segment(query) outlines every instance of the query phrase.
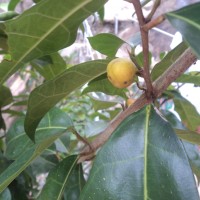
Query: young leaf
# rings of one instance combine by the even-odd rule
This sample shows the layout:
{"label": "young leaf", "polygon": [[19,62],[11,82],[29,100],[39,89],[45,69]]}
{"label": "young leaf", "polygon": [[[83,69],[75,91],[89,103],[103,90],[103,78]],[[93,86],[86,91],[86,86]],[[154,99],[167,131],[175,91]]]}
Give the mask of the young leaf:
{"label": "young leaf", "polygon": [[80,64],[70,68],[65,71],[58,76],[51,80],[46,82],[34,90],[32,92],[29,97],[28,104],[28,109],[25,120],[25,130],[28,135],[31,139],[34,139],[35,131],[39,122],[45,114],[63,98],[69,94],[76,89],[85,84],[89,81],[104,73],[105,73],[106,67],[109,60],[94,60],[96,61],[91,61]]}
{"label": "young leaf", "polygon": [[183,41],[181,44],[180,44],[168,53],[160,62],[155,65],[151,73],[152,80],[156,80],[162,73],[163,75],[163,72],[167,70],[171,65],[172,64],[180,57],[178,56],[181,56],[188,47],[187,46]]}
{"label": "young leaf", "polygon": [[90,43],[93,48],[94,49],[98,51],[103,54],[107,55],[109,57],[114,57],[116,54],[118,50],[122,45],[122,44],[127,43],[118,37],[112,34],[106,33],[101,33],[97,35],[92,37],[88,37],[88,39]]}
{"label": "young leaf", "polygon": [[108,0],[84,0],[80,2],[72,0],[60,0],[55,3],[55,0],[46,0],[40,2],[34,6],[27,10],[18,17],[16,19],[5,22],[6,28],[6,32],[8,36],[8,43],[12,60],[10,61],[4,60],[0,65],[0,85],[9,77],[21,67],[26,63],[34,59],[50,54],[70,45],[75,41],[76,37],[77,30],[82,21],[90,15],[101,7]]}
{"label": "young leaf", "polygon": [[174,27],[179,31],[180,31],[186,41],[191,47],[200,59],[200,50],[199,46],[200,40],[200,14],[199,16],[200,3],[196,3],[188,6],[176,11],[168,13],[166,15],[167,18]]}
{"label": "young leaf", "polygon": [[88,181],[83,189],[80,200],[96,199],[94,200],[111,199],[119,200],[122,199],[130,200],[153,199],[174,199],[178,200],[187,199],[195,200],[199,198],[197,189],[187,156],[181,142],[180,142],[169,123],[162,119],[149,105],[141,110],[131,115],[122,122],[103,147],[98,153],[93,165]]}
{"label": "young leaf", "polygon": [[81,168],[81,165],[77,165],[77,156],[69,156],[60,162],[56,167],[51,170],[47,178],[46,183],[39,197],[38,196],[38,200],[48,199],[55,200],[60,200],[63,196],[65,194],[67,198],[65,199],[76,199],[78,200],[79,195],[84,184],[83,172]]}
{"label": "young leaf", "polygon": [[[41,122],[40,125],[37,130],[37,135],[35,144],[33,144],[29,146],[27,146],[25,140],[21,141],[16,137],[20,137],[20,134],[19,134],[13,138],[9,139],[10,142],[15,142],[16,143],[12,143],[13,147],[11,147],[11,143],[9,148],[12,148],[13,148],[13,152],[9,149],[9,153],[6,155],[12,156],[17,158],[0,176],[0,192],[2,192],[20,173],[38,156],[48,147],[59,137],[65,132],[66,132],[71,129],[72,124],[71,119],[62,111],[58,109],[52,109],[44,118]],[[16,133],[18,133],[17,127],[16,127],[11,134],[12,134],[12,138]],[[22,126],[21,128],[20,126],[20,133],[21,133]],[[25,142],[25,146],[23,143],[21,142]],[[23,151],[20,150],[21,147]],[[30,141],[28,137],[27,140],[29,140]],[[17,151],[17,153],[14,152]],[[22,134],[23,136],[23,131]]]}

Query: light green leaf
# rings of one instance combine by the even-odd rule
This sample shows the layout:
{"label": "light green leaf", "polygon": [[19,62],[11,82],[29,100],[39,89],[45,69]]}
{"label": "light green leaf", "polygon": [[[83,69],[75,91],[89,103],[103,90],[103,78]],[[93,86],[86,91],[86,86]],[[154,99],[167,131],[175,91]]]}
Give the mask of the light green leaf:
{"label": "light green leaf", "polygon": [[93,48],[94,49],[98,51],[103,54],[107,55],[109,57],[114,57],[116,54],[118,50],[121,46],[122,44],[127,43],[118,37],[112,34],[106,33],[101,33],[93,37],[88,37],[88,39],[90,43]]}
{"label": "light green leaf", "polygon": [[28,135],[31,139],[34,139],[35,130],[39,122],[44,115],[63,98],[70,94],[74,90],[85,84],[89,81],[104,73],[105,73],[106,67],[109,60],[94,60],[96,61],[91,61],[80,64],[72,67],[68,69],[62,73],[58,76],[51,80],[46,82],[34,90],[32,92],[29,97],[28,104],[28,110],[26,115],[25,124],[25,130]]}
{"label": "light green leaf", "polygon": [[60,162],[55,168],[51,170],[47,178],[46,183],[38,199],[39,200],[47,199],[56,200],[60,200],[63,196],[65,193],[66,199],[74,200],[78,200],[79,195],[82,188],[84,184],[83,172],[81,168],[81,165],[77,165],[77,156],[69,156]]}
{"label": "light green leaf", "polygon": [[104,101],[98,100],[91,98],[91,101],[96,112],[98,110],[103,110],[114,106],[118,103],[116,102],[108,101]]}
{"label": "light green leaf", "polygon": [[17,5],[21,0],[10,0],[9,4],[8,5],[8,10],[12,11],[13,10],[14,10]]}
{"label": "light green leaf", "polygon": [[31,62],[31,65],[47,80],[48,80],[52,79],[65,70],[66,70],[66,64],[64,60],[58,53],[53,53],[55,54],[48,55],[41,58],[36,59]]}
{"label": "light green leaf", "polygon": [[[26,167],[38,156],[47,148],[59,137],[65,132],[70,131],[72,124],[71,119],[62,111],[58,109],[52,109],[44,118],[41,122],[39,126],[36,131],[37,132],[36,137],[35,144],[31,143],[30,139],[27,136],[27,140],[23,139],[21,142],[19,138],[25,137],[24,133],[22,130],[22,124],[18,124],[18,126],[14,126],[9,136],[8,140],[10,143],[8,147],[9,149],[7,155],[16,159],[0,176],[0,192],[4,190]],[[30,146],[27,145],[28,142]],[[11,152],[12,150],[13,148],[13,152]]]}
{"label": "light green leaf", "polygon": [[181,44],[180,44],[172,50],[158,63],[154,66],[152,71],[151,74],[152,80],[156,80],[159,76],[171,66],[171,64],[175,63],[177,59],[181,56],[188,47],[187,46],[183,41]]}
{"label": "light green leaf", "polygon": [[187,83],[192,83],[196,85],[196,86],[200,86],[200,73],[198,72],[189,72],[191,73],[183,74],[174,82]]}
{"label": "light green leaf", "polygon": [[195,52],[200,59],[200,49],[199,45],[200,41],[200,17],[199,13],[200,7],[200,3],[196,3],[188,6],[176,11],[168,13],[166,15],[167,18],[170,22],[183,36],[183,37],[185,40],[191,47]]}
{"label": "light green leaf", "polygon": [[200,115],[193,104],[183,97],[178,93],[174,91],[171,91],[171,93],[173,96],[174,94],[173,99],[175,106],[175,111],[178,112],[179,115],[183,124],[189,129],[193,131],[197,130],[197,128],[200,124]]}
{"label": "light green leaf", "polygon": [[112,85],[108,79],[106,74],[103,74],[103,75],[91,81],[88,85],[83,91],[82,94],[86,94],[90,92],[102,92],[108,95],[117,95],[123,97],[125,100],[127,97],[125,93],[126,90],[117,88]]}
{"label": "light green leaf", "polygon": [[194,200],[199,199],[199,196],[193,174],[186,154],[181,142],[177,137],[169,123],[162,119],[149,105],[141,110],[131,115],[124,120],[113,133],[107,142],[98,153],[92,167],[90,175],[81,195],[80,200],[100,200],[104,199],[119,200],[123,199],[127,200],[168,199],[173,199],[180,200],[187,199]]}
{"label": "light green leaf", "polygon": [[179,138],[187,141],[194,144],[200,145],[200,134],[194,131],[186,130],[179,129],[175,129],[175,131]]}
{"label": "light green leaf", "polygon": [[70,45],[75,41],[78,27],[82,22],[85,19],[101,7],[108,0],[84,0],[80,1],[68,0],[60,0],[55,3],[55,0],[46,0],[40,2],[26,11],[15,19],[5,22],[6,28],[6,32],[8,36],[8,42],[10,53],[12,57],[12,61],[8,61],[4,60],[0,65],[0,85],[10,76],[26,63],[34,59],[39,58],[45,55],[48,55]]}

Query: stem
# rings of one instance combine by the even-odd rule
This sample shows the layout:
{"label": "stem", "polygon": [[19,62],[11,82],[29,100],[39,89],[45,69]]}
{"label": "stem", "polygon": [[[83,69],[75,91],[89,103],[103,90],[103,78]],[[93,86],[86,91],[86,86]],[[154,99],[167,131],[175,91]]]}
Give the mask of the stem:
{"label": "stem", "polygon": [[165,20],[165,16],[163,15],[162,15],[158,17],[145,24],[142,28],[143,28],[143,30],[147,31],[160,24]]}
{"label": "stem", "polygon": [[140,28],[142,43],[144,59],[143,63],[144,71],[144,79],[146,84],[147,90],[146,94],[148,99],[152,99],[151,98],[153,95],[153,89],[152,82],[150,77],[149,66],[149,44],[148,35],[148,31],[146,31],[142,28],[146,23],[145,18],[144,18],[140,2],[139,0],[133,0],[131,1],[135,9],[135,10],[138,20]]}
{"label": "stem", "polygon": [[155,13],[158,7],[160,6],[161,0],[155,0],[153,7],[151,11],[147,17],[146,16],[146,21],[150,21],[153,16]]}

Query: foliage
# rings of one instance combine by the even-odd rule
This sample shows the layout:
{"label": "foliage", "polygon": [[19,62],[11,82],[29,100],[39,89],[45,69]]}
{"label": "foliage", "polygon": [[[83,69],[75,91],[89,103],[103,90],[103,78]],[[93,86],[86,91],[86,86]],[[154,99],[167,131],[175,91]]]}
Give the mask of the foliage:
{"label": "foliage", "polygon": [[[35,0],[35,5],[19,14],[14,11],[20,0],[11,0],[8,4],[9,11],[0,15],[0,52],[4,60],[0,63],[0,156],[0,199],[53,199],[73,200],[104,199],[118,200],[163,199],[188,199],[195,200],[199,198],[198,192],[193,174],[197,176],[197,182],[200,182],[200,157],[198,145],[200,145],[200,137],[198,133],[200,126],[200,116],[193,104],[182,96],[179,90],[180,84],[193,83],[196,87],[200,87],[200,79],[199,72],[187,72],[179,76],[151,105],[143,105],[137,112],[133,112],[120,123],[106,142],[97,153],[93,163],[87,162],[77,164],[83,145],[96,139],[107,127],[111,129],[118,113],[125,113],[127,109],[126,100],[131,97],[137,99],[144,92],[134,84],[126,89],[117,89],[107,80],[106,71],[107,64],[116,57],[118,51],[124,43],[132,50],[126,53],[143,71],[147,70],[142,66],[145,59],[145,53],[134,54],[138,42],[131,46],[125,39],[109,33],[100,33],[88,38],[91,49],[103,54],[101,58],[71,65],[69,59],[62,55],[61,50],[65,49],[74,43],[84,20],[97,12],[103,22],[104,5],[108,0],[85,0],[81,1],[63,0]],[[152,81],[156,81],[161,77],[168,79],[165,75],[168,70],[174,63],[178,63],[180,58],[189,48],[193,49],[197,57],[200,58],[200,21],[199,12],[200,2],[165,15],[171,24],[183,35],[184,41],[165,55],[158,63],[153,65],[150,74]],[[13,95],[10,88],[9,80],[13,80],[13,75],[27,81],[24,90],[19,94]],[[11,126],[6,127],[5,114],[16,119]],[[175,115],[167,109],[162,109],[168,104],[173,106]],[[147,4],[150,0],[141,2],[143,7]],[[143,77],[138,84],[145,85]],[[152,55],[149,51],[147,56],[151,59]],[[42,182],[46,180],[44,187]],[[140,75],[144,77],[140,70]],[[136,37],[138,41],[138,33]]]}

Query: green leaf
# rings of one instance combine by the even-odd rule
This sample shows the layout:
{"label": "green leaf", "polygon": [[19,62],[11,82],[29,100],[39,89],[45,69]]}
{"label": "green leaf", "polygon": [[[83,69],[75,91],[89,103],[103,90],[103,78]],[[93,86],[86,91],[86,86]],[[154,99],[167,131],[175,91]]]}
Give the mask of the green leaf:
{"label": "green leaf", "polygon": [[91,61],[80,64],[72,67],[68,69],[62,73],[58,76],[51,80],[46,82],[31,92],[28,102],[28,108],[25,121],[25,130],[28,135],[31,139],[34,139],[35,130],[39,122],[45,114],[63,98],[70,94],[74,90],[85,84],[89,81],[102,74],[105,73],[106,67],[109,60],[94,60],[96,61]]}
{"label": "green leaf", "polygon": [[186,130],[179,129],[175,129],[175,131],[179,138],[194,144],[200,145],[200,134],[194,131]]}
{"label": "green leaf", "polygon": [[120,89],[113,86],[108,79],[106,74],[101,75],[103,76],[98,77],[90,82],[87,87],[83,90],[82,94],[86,94],[90,92],[102,92],[108,95],[117,95],[123,97],[125,100],[127,97],[125,93],[125,91],[124,89]]}
{"label": "green leaf", "polygon": [[79,195],[82,188],[84,184],[83,172],[80,163],[79,165],[75,164],[77,163],[77,156],[69,156],[60,162],[55,168],[51,170],[47,178],[46,183],[39,197],[38,196],[38,200],[48,199],[55,200],[60,200],[63,196],[64,192],[65,193],[66,199],[74,200],[78,200]]}
{"label": "green leaf", "polygon": [[167,18],[170,22],[183,36],[183,37],[185,40],[191,47],[200,59],[200,50],[199,46],[200,40],[200,14],[199,16],[200,3],[196,3],[183,8],[174,12],[167,13],[166,16]]}
{"label": "green leaf", "polygon": [[176,80],[175,82],[186,83],[192,83],[196,85],[196,86],[200,86],[200,74],[197,72],[193,73],[195,72],[189,72],[191,73],[183,74],[177,79]]}
{"label": "green leaf", "polygon": [[154,66],[152,71],[151,74],[152,80],[156,80],[159,76],[171,66],[171,64],[175,63],[177,59],[181,56],[188,47],[187,46],[183,41],[181,44],[180,44],[172,50],[158,63]]}
{"label": "green leaf", "polygon": [[91,98],[91,101],[96,112],[98,110],[103,110],[114,106],[118,103],[117,102],[105,101],[103,101]]}
{"label": "green leaf", "polygon": [[0,23],[0,48],[3,50],[0,50],[0,54],[8,53],[7,52],[8,48],[7,41],[7,36],[5,32],[5,24],[4,23]]}
{"label": "green leaf", "polygon": [[193,131],[197,130],[198,125],[199,127],[200,121],[200,116],[198,112],[193,104],[183,97],[178,93],[174,91],[171,91],[171,94],[174,95],[173,99],[175,106],[175,111],[178,112],[179,115],[183,124],[189,129]]}
{"label": "green leaf", "polygon": [[194,174],[197,176],[198,182],[200,181],[200,150],[198,145],[194,145],[190,143],[184,141],[183,144],[187,154],[189,158],[190,164],[192,168]]}
{"label": "green leaf", "polygon": [[52,168],[56,166],[57,163],[58,165],[58,159],[55,154],[53,155],[46,155],[44,152],[34,160],[32,161],[30,165],[32,172],[34,176],[35,177],[40,174],[49,172]]}
{"label": "green leaf", "polygon": [[9,104],[13,101],[12,93],[11,93],[10,89],[4,86],[0,85],[0,108],[5,106]]}
{"label": "green leaf", "polygon": [[167,199],[172,199],[181,200],[186,199],[195,200],[199,198],[197,189],[187,156],[181,142],[180,142],[169,123],[162,119],[149,105],[141,110],[131,115],[122,122],[112,135],[107,142],[98,153],[95,160],[88,180],[82,192],[80,200],[86,200],[91,199],[100,200],[104,199],[119,200],[124,199],[128,200]]}
{"label": "green leaf", "polygon": [[12,10],[10,11],[14,10],[18,3],[22,1],[20,0],[10,0],[9,4],[8,5],[8,10]]}
{"label": "green leaf", "polygon": [[58,53],[53,53],[55,54],[48,55],[41,58],[36,59],[31,62],[32,66],[47,80],[53,79],[55,77],[66,69],[66,64],[64,60]]}
{"label": "green leaf", "polygon": [[[52,109],[44,118],[41,122],[39,126],[36,131],[37,132],[36,137],[35,144],[31,143],[30,139],[27,136],[27,141],[25,140],[20,141],[19,137],[25,137],[24,132],[22,132],[22,124],[14,128],[12,133],[10,133],[8,140],[10,143],[8,149],[7,155],[17,158],[0,176],[0,192],[2,192],[20,173],[38,156],[48,147],[59,137],[65,132],[70,131],[72,124],[71,119],[62,111],[58,109]],[[28,142],[31,146],[26,146]],[[17,132],[19,127],[19,133]],[[10,150],[13,149],[13,152]],[[23,150],[22,152],[21,147]],[[25,144],[22,143],[25,142]]]}
{"label": "green leaf", "polygon": [[[36,130],[36,137],[35,144],[32,142],[26,134],[24,130],[24,118],[21,118],[18,120],[16,122],[9,130],[6,135],[7,148],[6,149],[6,157],[10,159],[16,159],[21,156],[22,153],[35,146],[38,144],[48,136],[49,136],[58,132],[61,132],[61,130],[66,130],[66,126],[67,127],[73,126],[71,119],[64,112],[57,108],[52,108],[49,112],[41,121],[39,125]],[[18,148],[15,147],[17,146]]]}
{"label": "green leaf", "polygon": [[40,2],[26,11],[15,19],[5,22],[6,28],[6,32],[8,36],[8,44],[10,49],[10,53],[12,57],[13,61],[8,61],[4,60],[0,65],[0,82],[1,84],[10,76],[26,63],[34,59],[50,54],[70,45],[75,41],[78,28],[81,23],[85,19],[102,6],[108,0],[82,0],[81,2],[77,1],[69,0],[60,0],[55,3],[55,0],[46,0]]}
{"label": "green leaf", "polygon": [[118,37],[112,34],[106,33],[101,33],[97,35],[92,37],[88,37],[88,39],[90,43],[93,48],[94,49],[98,51],[103,54],[107,55],[109,57],[114,57],[116,54],[118,50],[121,46],[122,44],[127,43]]}
{"label": "green leaf", "polygon": [[0,21],[5,21],[13,18],[19,15],[19,14],[13,11],[9,11],[1,13],[0,14]]}
{"label": "green leaf", "polygon": [[7,188],[1,193],[0,194],[0,200],[12,200],[12,197],[9,189]]}
{"label": "green leaf", "polygon": [[102,8],[100,8],[97,12],[102,23],[104,20],[105,10],[103,6]]}

